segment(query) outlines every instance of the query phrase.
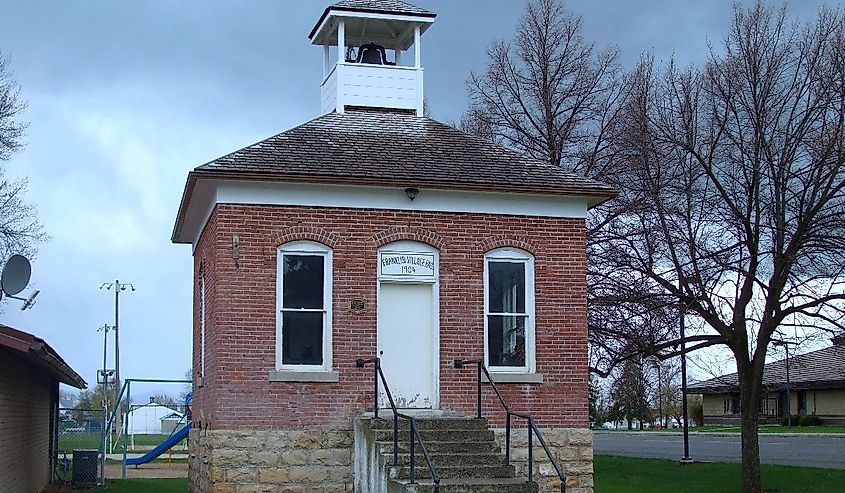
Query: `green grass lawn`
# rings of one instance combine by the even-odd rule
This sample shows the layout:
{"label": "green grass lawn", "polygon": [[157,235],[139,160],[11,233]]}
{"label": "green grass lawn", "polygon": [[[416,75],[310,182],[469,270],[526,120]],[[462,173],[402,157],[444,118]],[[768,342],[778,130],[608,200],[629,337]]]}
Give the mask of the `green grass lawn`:
{"label": "green grass lawn", "polygon": [[[790,432],[787,426],[773,425],[759,426],[758,431],[762,433],[845,433],[845,426],[793,426]],[[733,432],[740,433],[740,427],[712,426],[705,426],[698,429],[698,431],[705,432]]]}
{"label": "green grass lawn", "polygon": [[[675,493],[681,491],[685,493],[736,493],[739,489],[741,468],[740,464],[708,463],[681,465],[674,461],[655,459],[645,459],[596,455],[594,464],[596,493]],[[769,493],[841,493],[845,484],[845,470],[836,470],[782,466],[762,465],[764,489]]]}
{"label": "green grass lawn", "polygon": [[119,493],[184,493],[188,491],[188,479],[127,479],[125,480],[109,480],[106,487],[98,490],[96,492]]}
{"label": "green grass lawn", "polygon": [[[845,426],[808,426],[804,427],[796,426],[792,427],[791,433],[841,433],[845,434]],[[689,432],[700,432],[705,433],[709,432],[736,433],[740,433],[740,428],[732,426],[710,425],[696,427],[690,427]],[[760,433],[790,433],[788,427],[777,425],[763,425],[758,428]],[[683,428],[669,428],[665,429],[647,428],[642,431],[659,432],[682,433]],[[620,427],[618,430],[613,429],[605,431],[629,431],[625,428]],[[640,431],[635,428],[630,431]]]}
{"label": "green grass lawn", "polygon": [[[59,434],[58,443],[59,453],[66,452],[71,452],[76,449],[100,449],[102,436],[98,433],[72,432],[63,432]],[[169,435],[139,435],[134,435],[134,440],[135,446],[156,446],[168,438]],[[115,448],[114,451],[122,451],[122,436],[121,441]],[[186,440],[181,440],[177,445],[183,445]],[[127,441],[130,443],[130,451],[132,450],[131,445],[131,441]]]}

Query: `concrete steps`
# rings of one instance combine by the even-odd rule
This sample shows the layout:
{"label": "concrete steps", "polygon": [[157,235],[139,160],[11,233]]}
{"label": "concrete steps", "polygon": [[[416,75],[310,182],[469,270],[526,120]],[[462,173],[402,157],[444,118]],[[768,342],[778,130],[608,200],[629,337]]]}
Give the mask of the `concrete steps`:
{"label": "concrete steps", "polygon": [[[486,420],[460,417],[422,417],[417,419],[418,428],[440,480],[440,493],[536,493],[539,489],[536,482],[527,483],[526,478],[517,478],[514,466],[504,464],[504,456]],[[388,493],[435,493],[432,476],[419,445],[415,445],[415,467],[416,483],[410,483],[410,451],[411,435],[408,420],[399,420],[398,466],[393,466],[393,420],[389,418],[370,421],[372,439],[386,476]]]}
{"label": "concrete steps", "polygon": [[[495,479],[464,479],[458,480],[442,479],[440,485],[440,493],[538,493],[539,487],[536,482],[529,483],[519,478],[497,478]],[[406,480],[393,480],[392,485],[402,489],[390,490],[405,493],[434,493],[435,489],[432,480],[418,480],[415,484],[411,484]]]}

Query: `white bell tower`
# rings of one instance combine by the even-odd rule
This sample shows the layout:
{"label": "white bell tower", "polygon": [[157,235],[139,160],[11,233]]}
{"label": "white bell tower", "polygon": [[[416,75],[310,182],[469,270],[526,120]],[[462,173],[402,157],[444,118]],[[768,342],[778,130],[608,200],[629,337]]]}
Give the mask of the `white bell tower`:
{"label": "white bell tower", "polygon": [[[343,0],[327,8],[309,35],[312,45],[323,45],[323,80],[321,86],[321,115],[333,112],[343,113],[348,106],[414,110],[418,116],[423,116],[423,69],[421,65],[421,36],[434,22],[436,14],[398,0]],[[414,47],[414,60],[403,60],[402,53]]]}

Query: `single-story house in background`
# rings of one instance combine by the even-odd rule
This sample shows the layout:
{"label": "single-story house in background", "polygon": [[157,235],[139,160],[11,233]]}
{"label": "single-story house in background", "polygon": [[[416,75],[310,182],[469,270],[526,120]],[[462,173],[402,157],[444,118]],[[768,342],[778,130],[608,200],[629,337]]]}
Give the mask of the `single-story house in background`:
{"label": "single-story house in background", "polygon": [[57,444],[59,398],[59,382],[81,389],[86,388],[86,382],[40,337],[0,324],[0,490],[4,493],[32,493],[41,491],[51,482]]}
{"label": "single-story house in background", "polygon": [[[845,424],[845,334],[833,337],[833,346],[799,355],[789,357],[789,382],[787,382],[787,359],[782,359],[765,365],[763,380],[764,392],[760,405],[761,422],[777,422],[786,415],[787,395],[791,415],[817,415],[823,424]],[[740,424],[740,401],[736,372],[690,385],[687,393],[703,395],[704,424]]]}
{"label": "single-story house in background", "polygon": [[171,434],[177,429],[186,424],[185,415],[179,412],[174,411],[160,419],[160,432],[163,434]]}
{"label": "single-story house in background", "polygon": [[155,402],[154,398],[151,397],[149,403],[141,406],[134,406],[129,410],[128,427],[128,434],[155,434],[170,433],[171,430],[165,432],[163,428],[163,419],[170,418],[175,415],[182,419],[183,414],[170,407]]}

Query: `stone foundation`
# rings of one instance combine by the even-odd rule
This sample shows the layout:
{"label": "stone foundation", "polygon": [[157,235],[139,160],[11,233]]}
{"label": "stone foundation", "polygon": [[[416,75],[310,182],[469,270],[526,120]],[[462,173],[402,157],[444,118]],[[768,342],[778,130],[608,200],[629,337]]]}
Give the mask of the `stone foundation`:
{"label": "stone foundation", "polygon": [[[543,436],[567,478],[566,493],[593,493],[593,438],[592,431],[588,429],[572,429],[557,428],[553,429],[541,429]],[[539,492],[560,492],[560,481],[544,450],[535,436],[533,453],[534,465],[534,480],[540,484]],[[527,428],[511,428],[511,462],[516,468],[517,476],[527,478],[528,463]],[[505,429],[495,429],[495,438],[505,452]]]}
{"label": "stone foundation", "polygon": [[[191,430],[189,438],[189,473],[191,493],[352,493],[354,483],[352,462],[353,430],[273,430],[265,431]],[[592,431],[584,429],[542,429],[544,437],[567,476],[567,493],[593,493],[593,466]],[[535,437],[534,458],[534,478],[540,485],[540,492],[560,492],[560,483],[553,468],[541,446]],[[527,478],[527,429],[514,428],[511,437],[511,458],[519,476]],[[504,451],[505,435],[504,429],[495,429],[496,439]]]}
{"label": "stone foundation", "polygon": [[190,457],[189,464],[190,493],[347,493],[353,491],[352,455],[352,430],[269,430],[265,431],[191,430],[189,438]]}

